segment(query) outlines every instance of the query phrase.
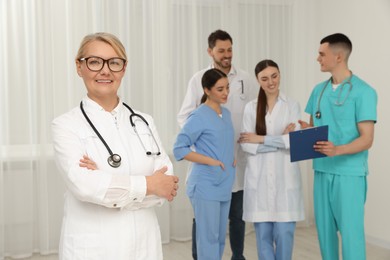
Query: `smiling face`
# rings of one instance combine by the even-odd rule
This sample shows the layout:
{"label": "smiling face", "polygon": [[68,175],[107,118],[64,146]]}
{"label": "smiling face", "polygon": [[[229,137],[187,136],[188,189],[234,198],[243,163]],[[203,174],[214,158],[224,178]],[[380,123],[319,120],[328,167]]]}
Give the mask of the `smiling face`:
{"label": "smiling face", "polygon": [[[108,67],[107,61],[101,70],[97,72],[91,71],[87,66],[85,61],[76,60],[77,74],[82,77],[88,93],[88,97],[97,102],[97,103],[101,103],[101,101],[108,99],[117,99],[117,92],[119,88],[126,69],[126,63],[122,71],[118,72],[112,72]],[[99,40],[95,40],[88,43],[85,47],[84,54],[82,58],[95,57],[99,57],[106,60],[111,58],[120,57],[115,51],[113,47],[109,44]]]}
{"label": "smiling face", "polygon": [[223,71],[229,71],[231,67],[232,61],[233,52],[232,48],[232,44],[230,40],[216,40],[215,45],[212,49],[208,48],[208,52],[209,54],[213,59],[216,68],[218,68]]}
{"label": "smiling face", "polygon": [[279,93],[280,73],[278,69],[278,68],[272,66],[268,66],[257,74],[257,79],[262,89],[263,89],[267,96],[270,95],[278,95]]}
{"label": "smiling face", "polygon": [[330,47],[329,43],[324,43],[320,45],[318,53],[317,61],[319,62],[320,66],[322,72],[332,72],[337,66],[341,59],[340,52]]}

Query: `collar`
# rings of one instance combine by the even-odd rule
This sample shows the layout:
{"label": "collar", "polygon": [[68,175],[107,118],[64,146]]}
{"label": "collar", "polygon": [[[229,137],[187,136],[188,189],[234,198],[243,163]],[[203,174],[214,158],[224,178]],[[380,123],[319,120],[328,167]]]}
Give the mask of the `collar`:
{"label": "collar", "polygon": [[[228,78],[230,76],[235,76],[237,73],[237,71],[233,64],[232,63],[231,68],[228,74],[227,73]],[[208,67],[208,69],[215,68],[214,65],[214,63],[212,64]]]}
{"label": "collar", "polygon": [[[278,102],[279,100],[285,102],[287,102],[287,97],[285,93],[280,90],[279,91],[279,95],[277,99]],[[255,102],[256,105],[258,103],[258,99],[256,97]]]}
{"label": "collar", "polygon": [[[87,96],[85,96],[82,100],[84,108],[89,110],[96,111],[101,111],[106,112],[103,107],[101,107],[98,103],[91,99]],[[110,112],[107,112],[113,115],[114,115],[118,113],[124,109],[121,98],[119,96],[119,101],[117,106]]]}
{"label": "collar", "polygon": [[284,92],[283,92],[279,90],[279,94],[278,99],[279,100],[286,102],[287,102],[287,97]]}

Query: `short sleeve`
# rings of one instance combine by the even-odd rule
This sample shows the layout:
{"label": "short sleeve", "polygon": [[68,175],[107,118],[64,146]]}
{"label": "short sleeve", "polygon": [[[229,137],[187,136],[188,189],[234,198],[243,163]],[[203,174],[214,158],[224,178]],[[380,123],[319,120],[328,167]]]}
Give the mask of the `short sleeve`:
{"label": "short sleeve", "polygon": [[375,90],[373,88],[369,87],[359,97],[356,103],[356,118],[357,122],[368,121],[372,121],[376,122],[377,118],[377,94]]}
{"label": "short sleeve", "polygon": [[192,113],[184,125],[177,137],[173,149],[175,159],[179,161],[181,160],[188,154],[192,151],[191,147],[196,141],[202,133],[202,128],[203,124],[201,119],[199,115]]}

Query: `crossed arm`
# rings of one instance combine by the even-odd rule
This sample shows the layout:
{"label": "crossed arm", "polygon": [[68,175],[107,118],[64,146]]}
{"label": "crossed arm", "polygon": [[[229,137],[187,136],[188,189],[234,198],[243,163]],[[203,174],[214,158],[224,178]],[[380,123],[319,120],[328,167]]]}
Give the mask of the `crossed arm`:
{"label": "crossed arm", "polygon": [[[167,167],[164,167],[154,172],[154,174],[150,176],[146,176],[147,191],[145,195],[155,195],[164,198],[171,202],[176,195],[177,195],[177,191],[179,187],[178,184],[179,180],[177,176],[170,175],[166,175]],[[85,155],[80,159],[79,166],[86,168],[90,170],[97,170],[97,166],[95,162],[91,160],[88,156]]]}

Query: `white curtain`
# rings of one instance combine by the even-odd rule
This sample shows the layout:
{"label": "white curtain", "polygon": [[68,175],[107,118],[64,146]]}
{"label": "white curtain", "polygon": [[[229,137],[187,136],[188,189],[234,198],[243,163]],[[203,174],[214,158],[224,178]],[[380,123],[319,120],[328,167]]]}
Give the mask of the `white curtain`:
{"label": "white curtain", "polygon": [[[64,185],[54,163],[50,125],[53,118],[75,107],[86,92],[82,81],[76,74],[74,59],[82,37],[89,33],[104,31],[117,35],[125,45],[129,59],[128,69],[120,90],[121,97],[134,108],[153,115],[166,150],[171,153],[174,140],[178,132],[176,117],[186,90],[188,81],[193,73],[207,66],[210,62],[207,52],[207,37],[215,29],[227,30],[233,38],[234,55],[233,64],[252,73],[257,62],[265,58],[272,58],[280,65],[283,81],[282,86],[287,94],[294,93],[291,81],[296,80],[294,67],[297,54],[291,51],[294,46],[292,42],[296,40],[293,30],[299,21],[296,11],[302,12],[302,1],[286,0],[104,0],[0,0],[0,144],[1,148],[0,167],[0,259],[6,256],[20,258],[28,256],[35,252],[46,254],[57,252],[62,215]],[[192,210],[185,193],[186,162],[175,163],[175,170],[180,179],[181,190],[174,202],[165,204],[158,212],[164,243],[171,239],[186,240],[191,238]],[[305,187],[310,180],[304,179]]]}

